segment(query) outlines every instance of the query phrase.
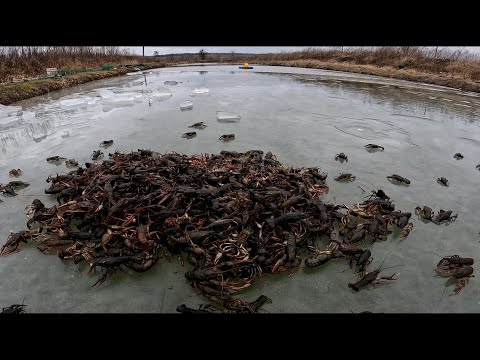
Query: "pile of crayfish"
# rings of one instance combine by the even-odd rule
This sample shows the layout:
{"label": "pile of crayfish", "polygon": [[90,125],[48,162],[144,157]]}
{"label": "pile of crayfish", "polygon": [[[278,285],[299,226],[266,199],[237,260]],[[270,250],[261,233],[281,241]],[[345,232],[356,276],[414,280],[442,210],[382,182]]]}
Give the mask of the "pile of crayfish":
{"label": "pile of crayfish", "polygon": [[[58,204],[48,207],[37,198],[25,209],[28,218],[27,229],[10,235],[1,249],[2,256],[17,251],[23,243],[33,242],[42,253],[56,253],[59,259],[89,266],[89,273],[101,267],[103,274],[92,286],[99,286],[116,271],[125,267],[136,272],[146,272],[163,259],[178,258],[183,267],[185,258],[192,267],[184,274],[192,287],[211,301],[215,309],[225,312],[256,312],[271,300],[264,295],[252,302],[245,302],[232,295],[250,286],[257,277],[265,273],[294,272],[303,264],[308,267],[320,266],[333,259],[343,259],[356,269],[361,279],[368,278],[352,288],[356,290],[378,280],[379,269],[369,273],[367,266],[372,262],[371,251],[356,244],[385,240],[395,227],[400,229],[402,238],[409,234],[413,226],[409,221],[411,213],[399,211],[383,191],[379,190],[357,206],[336,205],[322,201],[322,196],[328,193],[327,175],[317,168],[296,168],[283,166],[272,153],[255,150],[245,152],[223,151],[215,155],[201,154],[190,156],[174,153],[162,154],[148,150],[140,150],[129,153],[114,152],[108,159],[86,164],[66,174],[51,176],[46,180],[49,186],[44,192],[55,198]],[[322,239],[327,239],[323,249],[315,244]],[[189,313],[189,309],[183,305],[176,310]],[[209,306],[191,312],[208,312]]]}

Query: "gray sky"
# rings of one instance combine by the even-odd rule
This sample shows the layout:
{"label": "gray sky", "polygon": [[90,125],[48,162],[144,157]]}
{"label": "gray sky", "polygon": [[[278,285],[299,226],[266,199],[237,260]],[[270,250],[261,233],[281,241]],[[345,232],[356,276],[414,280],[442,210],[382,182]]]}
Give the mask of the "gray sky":
{"label": "gray sky", "polygon": [[[296,51],[304,49],[306,47],[213,47],[207,46],[203,47],[199,46],[193,47],[145,47],[145,55],[153,55],[154,51],[158,51],[160,55],[170,54],[175,53],[198,53],[202,48],[208,53],[229,53],[233,51],[237,53],[266,53],[286,51]],[[123,47],[129,49],[133,52],[137,54],[142,54],[142,47]]]}
{"label": "gray sky", "polygon": [[[233,51],[237,53],[276,53],[284,51],[288,52],[302,50],[310,47],[303,47],[299,46],[295,47],[277,47],[271,46],[257,47],[253,46],[249,47],[236,47],[234,46],[230,47],[226,46],[224,47],[196,46],[194,47],[145,47],[145,55],[153,55],[155,50],[161,55],[176,53],[198,53],[202,48],[208,53],[229,53]],[[464,51],[468,51],[473,53],[480,54],[480,47],[439,47],[439,49],[447,48],[454,51],[459,50]],[[142,54],[142,46],[133,46],[131,47],[123,47],[129,49],[133,52],[140,55]]]}

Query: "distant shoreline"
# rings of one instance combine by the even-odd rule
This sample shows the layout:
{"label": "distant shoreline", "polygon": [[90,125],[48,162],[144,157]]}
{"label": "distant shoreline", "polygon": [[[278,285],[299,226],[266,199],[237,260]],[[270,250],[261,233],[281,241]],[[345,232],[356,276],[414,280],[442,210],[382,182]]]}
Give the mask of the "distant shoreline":
{"label": "distant shoreline", "polygon": [[[480,75],[480,62],[475,60],[459,59],[432,58],[431,54],[414,51],[405,55],[394,53],[394,50],[386,49],[392,53],[386,55],[379,52],[326,52],[304,51],[296,53],[251,55],[243,54],[230,55],[226,54],[209,54],[207,59],[198,61],[195,54],[185,54],[153,57],[149,57],[146,64],[137,65],[143,70],[173,66],[183,66],[202,63],[208,64],[215,63],[220,65],[249,63],[259,65],[295,67],[338,71],[378,76],[395,79],[441,86],[471,92],[480,93],[480,83],[477,79]],[[0,105],[10,105],[19,101],[78,85],[97,80],[125,75],[134,68],[120,67],[112,70],[90,71],[69,74],[64,77],[51,79],[27,81],[0,85]]]}
{"label": "distant shoreline", "polygon": [[338,71],[368,75],[372,75],[401,80],[442,86],[465,91],[480,93],[480,82],[474,81],[457,76],[445,74],[435,74],[413,70],[398,69],[391,67],[381,67],[372,65],[349,64],[330,61],[306,60],[295,60],[275,61],[277,60],[265,61],[259,60],[255,63],[259,65],[276,66],[280,66],[317,69],[322,70],[329,70]]}

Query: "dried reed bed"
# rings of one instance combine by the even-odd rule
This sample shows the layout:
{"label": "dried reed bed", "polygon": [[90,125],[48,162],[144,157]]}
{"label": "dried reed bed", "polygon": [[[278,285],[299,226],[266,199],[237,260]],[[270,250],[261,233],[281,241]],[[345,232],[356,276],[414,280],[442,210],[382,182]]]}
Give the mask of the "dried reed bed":
{"label": "dried reed bed", "polygon": [[104,64],[117,65],[136,64],[147,61],[155,61],[155,58],[147,57],[144,59],[140,56],[133,55],[125,50],[121,50],[117,47],[87,47],[83,46],[69,47],[65,46],[57,47],[40,47],[0,47],[0,83],[7,83],[17,79],[46,75],[46,68],[56,67],[58,69],[82,69],[101,68]]}
{"label": "dried reed bed", "polygon": [[249,60],[275,61],[287,61],[314,60],[326,62],[334,62],[361,65],[368,65],[380,67],[390,67],[396,69],[415,70],[419,72],[424,72],[436,74],[442,73],[460,76],[464,78],[476,81],[480,80],[480,56],[466,51],[450,51],[446,49],[438,50],[434,48],[408,47],[382,47],[380,48],[355,48],[342,50],[341,48],[331,49],[316,49],[312,48],[297,52],[284,52],[277,54],[269,54],[252,56]]}
{"label": "dried reed bed", "polygon": [[312,48],[297,52],[284,52],[276,54],[267,54],[248,56],[243,60],[253,63],[268,65],[302,67],[343,71],[382,76],[452,87],[469,91],[480,92],[480,56],[466,51],[450,51],[446,49],[439,50],[435,48],[407,47],[381,47],[379,48],[348,48],[318,49]]}

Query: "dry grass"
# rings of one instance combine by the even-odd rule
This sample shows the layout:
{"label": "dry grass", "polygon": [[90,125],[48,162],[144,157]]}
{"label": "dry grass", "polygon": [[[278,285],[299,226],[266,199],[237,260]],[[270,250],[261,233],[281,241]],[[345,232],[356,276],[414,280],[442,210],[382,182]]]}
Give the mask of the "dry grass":
{"label": "dry grass", "polygon": [[329,50],[308,49],[298,52],[258,55],[252,57],[247,60],[254,61],[284,61],[315,60],[323,62],[331,62],[361,65],[370,65],[380,67],[389,67],[395,69],[413,70],[420,72],[435,74],[444,74],[460,77],[474,81],[480,80],[480,59],[479,55],[470,53],[465,51],[457,51],[439,50],[415,47],[382,47],[377,49],[367,48],[348,49],[343,51],[339,49]]}
{"label": "dry grass", "polygon": [[[46,94],[53,91],[59,90],[92,81],[99,80],[106,78],[124,75],[131,70],[124,68],[98,72],[86,72],[74,74],[61,78],[22,82],[18,83],[6,84],[0,86],[0,104],[9,105],[18,101]],[[144,69],[149,69],[153,68],[164,67],[165,65],[161,63],[152,63],[141,67]]]}
{"label": "dry grass", "polygon": [[7,83],[11,82],[15,79],[32,77],[46,75],[46,68],[55,68],[64,70],[73,69],[96,69],[101,68],[104,64],[115,65],[137,64],[147,61],[156,61],[155,58],[147,57],[144,59],[140,56],[136,56],[115,47],[67,47],[6,47],[0,48],[0,83]]}

